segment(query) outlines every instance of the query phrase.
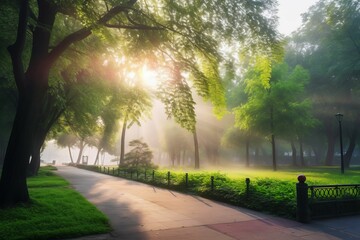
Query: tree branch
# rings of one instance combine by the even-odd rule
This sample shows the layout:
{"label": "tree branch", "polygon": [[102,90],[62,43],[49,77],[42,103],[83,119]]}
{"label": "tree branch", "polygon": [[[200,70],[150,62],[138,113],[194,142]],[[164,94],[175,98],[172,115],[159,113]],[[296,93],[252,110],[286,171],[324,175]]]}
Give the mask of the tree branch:
{"label": "tree branch", "polygon": [[49,54],[48,57],[48,62],[51,66],[71,44],[82,40],[86,38],[92,34],[92,30],[98,25],[103,25],[104,27],[106,23],[118,14],[127,10],[133,5],[135,4],[137,0],[130,0],[129,2],[123,5],[119,5],[114,7],[111,9],[97,21],[97,23],[91,26],[87,27],[85,27],[73,33],[72,33],[66,37],[56,46],[54,48]]}
{"label": "tree branch", "polygon": [[160,27],[156,27],[144,25],[139,24],[135,25],[129,25],[115,24],[111,24],[105,23],[104,26],[110,28],[126,29],[141,30],[164,30],[164,28]]}
{"label": "tree branch", "polygon": [[26,35],[28,19],[29,9],[29,0],[21,1],[18,24],[17,35],[16,39],[14,44],[13,44],[8,47],[8,51],[11,57],[12,64],[13,68],[13,72],[15,80],[19,93],[23,91],[25,87],[25,79],[24,66],[22,61],[21,56],[23,52],[26,39]]}

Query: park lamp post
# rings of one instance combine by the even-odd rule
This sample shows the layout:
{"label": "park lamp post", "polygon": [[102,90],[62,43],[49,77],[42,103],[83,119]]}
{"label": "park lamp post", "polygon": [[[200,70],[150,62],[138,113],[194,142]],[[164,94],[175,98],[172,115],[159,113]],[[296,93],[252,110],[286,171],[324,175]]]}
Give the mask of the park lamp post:
{"label": "park lamp post", "polygon": [[343,150],[342,133],[342,124],[343,114],[339,113],[338,112],[335,116],[337,119],[339,123],[339,127],[340,143],[340,147],[341,163],[341,173],[344,174],[344,165]]}

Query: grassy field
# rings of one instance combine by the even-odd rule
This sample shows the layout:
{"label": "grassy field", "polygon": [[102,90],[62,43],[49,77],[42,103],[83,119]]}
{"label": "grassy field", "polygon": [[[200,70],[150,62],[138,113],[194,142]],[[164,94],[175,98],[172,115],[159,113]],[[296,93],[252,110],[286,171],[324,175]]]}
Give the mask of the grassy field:
{"label": "grassy field", "polygon": [[269,168],[242,168],[238,170],[233,168],[231,169],[221,169],[215,172],[226,174],[229,178],[241,180],[242,179],[248,178],[256,180],[257,179],[263,179],[268,178],[276,180],[287,181],[295,183],[297,182],[297,176],[301,174],[305,175],[307,179],[307,184],[360,184],[360,167],[354,167],[350,169],[345,169],[345,174],[341,174],[339,167],[324,167],[292,168],[284,167],[274,171]]}
{"label": "grassy field", "polygon": [[18,206],[14,208],[4,209],[0,209],[0,240],[24,239],[28,240],[55,239],[61,239],[99,233],[104,233],[110,231],[107,217],[98,210],[78,193],[71,189],[68,182],[53,173],[54,167],[44,167],[40,169],[39,175],[28,179],[29,192],[31,197],[32,203],[28,206]]}
{"label": "grassy field", "polygon": [[[345,169],[345,174],[341,174],[338,167],[312,167],[310,168],[281,168],[275,172],[271,169],[239,168],[216,170],[203,170],[205,171],[159,169],[155,171],[154,180],[152,177],[152,170],[147,170],[146,179],[145,178],[144,169],[138,170],[138,174],[134,169],[132,174],[127,170],[114,168],[114,174],[123,177],[135,180],[162,187],[195,194],[212,199],[256,210],[294,219],[296,216],[296,191],[297,175],[304,174],[307,178],[306,182],[310,185],[331,184],[360,184],[360,168]],[[246,190],[245,178],[250,178],[250,182],[249,191]],[[90,170],[99,171],[98,167],[94,166],[82,166]],[[213,189],[211,187],[211,176],[215,177]],[[185,173],[188,172],[188,183],[186,186]],[[113,173],[111,166],[110,169],[105,169],[106,173]],[[170,170],[170,183],[167,177]],[[100,170],[104,172],[104,167]]]}

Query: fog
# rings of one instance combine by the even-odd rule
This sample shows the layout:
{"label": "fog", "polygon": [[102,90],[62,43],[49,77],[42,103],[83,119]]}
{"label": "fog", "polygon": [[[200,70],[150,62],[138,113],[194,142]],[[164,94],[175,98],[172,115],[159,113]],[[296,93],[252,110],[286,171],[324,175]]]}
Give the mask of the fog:
{"label": "fog", "polygon": [[[153,107],[151,117],[141,120],[141,126],[134,124],[126,131],[125,149],[125,153],[130,150],[128,144],[131,140],[140,139],[148,144],[153,152],[153,162],[157,165],[168,167],[175,166],[179,166],[192,168],[194,163],[194,146],[192,133],[178,126],[172,119],[168,119],[165,113],[163,104],[159,101],[155,101]],[[200,161],[203,167],[209,166],[212,163],[217,163],[221,157],[214,160],[212,155],[216,154],[221,144],[221,138],[225,128],[229,127],[232,118],[229,116],[225,116],[221,119],[217,119],[212,112],[212,107],[208,104],[198,99],[196,107],[198,140],[200,149]],[[42,162],[49,163],[64,164],[71,163],[68,149],[57,146],[54,140],[47,142],[44,150],[41,155]],[[100,163],[104,165],[113,165],[117,163],[111,160],[118,160],[120,153],[120,139],[116,142],[117,156],[111,155],[107,153],[103,153],[100,158]],[[93,164],[96,159],[97,148],[87,146],[84,150],[82,156],[88,156],[88,164]],[[78,157],[79,150],[76,146],[71,149],[74,160]],[[238,157],[231,156],[226,161],[230,161],[238,162]],[[210,148],[216,151],[211,153]]]}

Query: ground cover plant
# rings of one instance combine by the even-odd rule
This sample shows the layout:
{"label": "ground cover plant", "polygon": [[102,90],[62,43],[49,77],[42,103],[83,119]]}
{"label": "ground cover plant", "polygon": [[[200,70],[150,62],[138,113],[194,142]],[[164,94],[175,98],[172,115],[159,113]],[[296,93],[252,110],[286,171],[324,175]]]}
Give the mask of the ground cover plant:
{"label": "ground cover plant", "polygon": [[[131,170],[122,168],[112,167],[84,166],[79,167],[105,173],[144,182],[158,186],[198,195],[239,206],[294,219],[296,216],[296,190],[297,176],[302,174],[306,176],[308,185],[331,184],[360,184],[360,167],[347,169],[345,175],[341,174],[338,167],[320,167],[298,168],[282,168],[277,171],[273,171],[265,168],[261,169],[244,168],[237,170],[224,170],[215,171],[211,170],[199,171],[190,170],[144,169]],[[251,181],[247,187],[246,183],[246,177]],[[213,177],[213,187],[211,183],[211,177]],[[188,176],[186,182],[186,172]]]}
{"label": "ground cover plant", "polygon": [[29,178],[28,181],[29,190],[31,195],[31,203],[28,205],[19,205],[12,208],[0,209],[0,240],[24,239],[29,240],[34,239],[38,240],[43,239],[61,239],[92,234],[104,233],[110,231],[107,217],[98,210],[78,193],[69,187],[69,183],[52,172],[57,168],[51,167],[42,167],[39,172],[38,176]]}

